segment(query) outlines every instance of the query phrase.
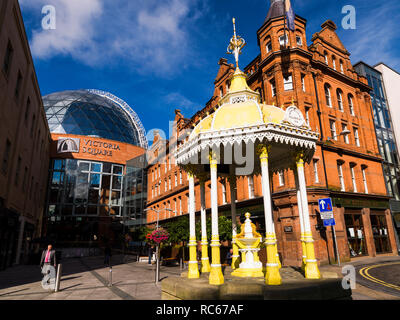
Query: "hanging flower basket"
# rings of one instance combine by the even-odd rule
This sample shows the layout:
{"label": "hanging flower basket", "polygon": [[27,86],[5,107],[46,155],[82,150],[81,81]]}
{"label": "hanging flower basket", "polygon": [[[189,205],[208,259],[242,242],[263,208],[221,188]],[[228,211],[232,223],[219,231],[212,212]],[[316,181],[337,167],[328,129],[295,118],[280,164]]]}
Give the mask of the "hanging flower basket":
{"label": "hanging flower basket", "polygon": [[146,235],[146,241],[151,244],[159,245],[159,244],[167,242],[169,238],[169,234],[165,229],[159,228]]}

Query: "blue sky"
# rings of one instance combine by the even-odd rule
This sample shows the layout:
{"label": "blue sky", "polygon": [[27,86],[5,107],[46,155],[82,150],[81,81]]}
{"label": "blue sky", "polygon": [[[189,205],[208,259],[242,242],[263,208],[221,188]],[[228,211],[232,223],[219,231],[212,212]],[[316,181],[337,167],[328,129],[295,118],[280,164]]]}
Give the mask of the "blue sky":
{"label": "blue sky", "polygon": [[[247,44],[239,60],[242,69],[259,54],[256,32],[263,22],[268,12],[270,0],[72,0],[19,0],[21,7],[42,95],[64,90],[91,88],[108,91],[124,100],[135,109],[147,131],[158,128],[168,132],[168,122],[173,120],[175,108],[181,109],[185,117],[190,117],[210,99],[213,91],[213,82],[218,70],[218,60],[223,56],[233,63],[233,57],[225,52],[232,33],[232,16],[237,20],[237,33],[246,39]],[[295,14],[307,19],[307,40],[309,45],[313,33],[320,31],[320,25],[329,18],[338,25],[337,33],[351,55],[352,64],[362,60],[372,65],[382,61],[400,71],[400,34],[399,30],[400,0],[379,1],[363,0],[291,0]],[[341,27],[342,9],[346,4],[356,7],[356,30],[346,30]],[[56,8],[56,30],[42,30],[41,23],[43,18],[42,7],[49,4]]]}

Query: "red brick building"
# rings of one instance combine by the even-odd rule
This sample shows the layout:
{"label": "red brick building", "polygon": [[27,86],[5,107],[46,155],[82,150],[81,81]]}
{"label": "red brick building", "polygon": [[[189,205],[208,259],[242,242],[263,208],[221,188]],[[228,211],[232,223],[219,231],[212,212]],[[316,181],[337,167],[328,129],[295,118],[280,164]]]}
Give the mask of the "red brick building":
{"label": "red brick building", "polygon": [[[308,46],[306,36],[306,19],[295,16],[295,31],[289,31],[285,26],[283,1],[273,1],[264,24],[257,31],[260,53],[245,69],[248,84],[251,89],[260,93],[263,103],[278,106],[284,109],[293,103],[301,110],[312,130],[319,132],[320,136],[313,159],[305,168],[310,217],[317,260],[323,263],[336,260],[331,226],[324,229],[318,208],[318,199],[331,197],[333,201],[337,241],[341,261],[360,255],[396,254],[397,250],[390,210],[374,128],[372,110],[367,79],[357,74],[350,62],[350,55],[335,32],[336,26],[330,19],[321,25],[322,30],[314,34]],[[207,114],[214,112],[219,101],[229,90],[230,78],[236,69],[222,57],[219,62],[219,69],[214,83],[215,89],[212,97],[203,109],[198,111],[192,118],[186,119],[176,110],[176,134],[169,142],[157,136],[150,150],[158,161],[148,169],[148,205],[147,223],[152,224],[158,219],[161,223],[188,213],[188,181],[186,173],[173,164],[171,145],[187,129],[191,129]],[[301,252],[300,233],[294,175],[291,169],[272,175],[272,196],[274,204],[274,219],[279,252],[283,265],[301,265]],[[238,216],[250,211],[261,232],[263,228],[262,194],[260,176],[239,177],[237,183],[237,200]],[[230,199],[229,184],[221,178],[218,191],[219,213],[230,216]],[[196,187],[196,215],[200,212],[199,186],[197,182]],[[210,208],[210,183],[206,182],[206,207]]]}

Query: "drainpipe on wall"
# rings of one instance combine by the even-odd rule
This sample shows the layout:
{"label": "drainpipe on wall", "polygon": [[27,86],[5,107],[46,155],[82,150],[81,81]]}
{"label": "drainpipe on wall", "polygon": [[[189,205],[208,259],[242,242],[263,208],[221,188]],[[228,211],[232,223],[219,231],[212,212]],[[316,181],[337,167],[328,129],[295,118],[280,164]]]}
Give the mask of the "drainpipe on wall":
{"label": "drainpipe on wall", "polygon": [[[317,87],[316,78],[314,73],[312,73],[313,77],[315,90],[317,105],[317,113],[319,122],[320,132],[320,141],[323,141],[323,137],[324,137],[322,128],[321,113],[320,109],[318,92]],[[326,187],[327,190],[328,188],[328,181],[327,177],[325,160],[323,146],[321,146],[321,151],[323,163],[325,179]]]}

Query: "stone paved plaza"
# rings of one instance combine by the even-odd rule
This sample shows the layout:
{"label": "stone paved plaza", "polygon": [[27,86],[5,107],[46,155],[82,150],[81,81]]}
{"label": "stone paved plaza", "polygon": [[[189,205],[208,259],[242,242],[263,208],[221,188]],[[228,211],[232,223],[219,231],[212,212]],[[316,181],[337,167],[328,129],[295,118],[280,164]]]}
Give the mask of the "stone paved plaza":
{"label": "stone paved plaza", "polygon": [[[22,265],[12,267],[0,272],[0,300],[161,300],[161,283],[155,285],[155,265],[149,265],[145,262],[140,263],[128,256],[124,259],[122,255],[112,257],[113,269],[113,274],[112,278],[113,286],[108,287],[109,273],[109,268],[104,266],[102,257],[90,257],[67,259],[62,260],[63,270],[59,292],[46,292],[41,285],[41,274],[39,265]],[[357,287],[353,292],[353,299],[358,300],[390,300],[399,298],[388,294],[372,290],[357,283]],[[162,266],[160,274],[161,280],[171,277],[180,277],[182,272],[179,266]],[[294,280],[303,278],[301,273],[292,268],[283,267],[280,271],[283,279]],[[351,262],[355,265],[367,263],[377,263],[381,260],[389,260],[398,261],[399,257],[384,257],[380,258],[369,258]],[[335,266],[321,266],[320,271],[339,276],[342,268]],[[230,273],[231,269],[227,266],[224,270],[226,282],[231,278]]]}

